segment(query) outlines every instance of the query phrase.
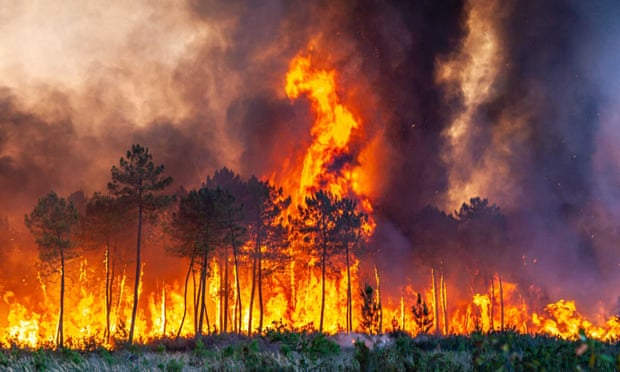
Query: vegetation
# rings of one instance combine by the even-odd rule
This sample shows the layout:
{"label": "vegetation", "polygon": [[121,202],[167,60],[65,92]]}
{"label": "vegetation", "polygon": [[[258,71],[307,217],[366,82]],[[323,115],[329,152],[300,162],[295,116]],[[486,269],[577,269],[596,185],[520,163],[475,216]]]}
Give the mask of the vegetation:
{"label": "vegetation", "polygon": [[25,224],[35,237],[42,262],[47,263],[54,272],[59,269],[60,277],[59,318],[56,338],[58,347],[62,348],[64,339],[63,334],[63,323],[66,261],[74,257],[72,237],[73,230],[78,221],[78,212],[72,203],[68,203],[64,198],[59,198],[53,191],[40,199],[30,214],[25,216]]}
{"label": "vegetation", "polygon": [[147,147],[136,144],[127,153],[125,158],[120,158],[120,167],[113,166],[111,170],[112,181],[108,185],[108,190],[123,203],[126,208],[135,210],[137,214],[137,234],[135,279],[132,316],[129,333],[129,343],[133,342],[135,323],[138,305],[141,267],[141,247],[143,220],[144,213],[152,212],[165,206],[169,200],[165,195],[159,193],[172,183],[172,177],[163,177],[164,165],[155,166],[152,160],[152,156]]}
{"label": "vegetation", "polygon": [[362,316],[362,321],[361,325],[362,329],[372,335],[379,333],[379,324],[381,308],[381,304],[376,295],[376,292],[372,286],[367,284],[359,291],[363,301],[361,310]]}
{"label": "vegetation", "polygon": [[360,241],[362,234],[362,226],[366,218],[364,214],[356,210],[356,202],[346,198],[338,198],[327,192],[320,190],[305,199],[305,205],[299,207],[299,218],[294,221],[294,226],[301,235],[303,240],[311,254],[319,258],[321,270],[321,305],[319,331],[323,331],[325,307],[325,284],[329,259],[338,254],[344,254],[346,258],[347,282],[347,331],[351,330],[352,317],[350,275],[350,262],[349,258],[350,252]]}
{"label": "vegetation", "polygon": [[136,370],[183,371],[217,370],[226,371],[271,371],[275,370],[298,371],[340,370],[347,371],[551,371],[616,371],[620,363],[620,345],[616,343],[604,343],[582,337],[574,342],[550,337],[521,335],[513,332],[475,333],[469,336],[424,336],[412,337],[402,332],[394,333],[383,343],[374,343],[362,334],[354,344],[339,345],[337,336],[327,336],[321,333],[287,329],[278,324],[261,335],[253,337],[231,334],[205,336],[195,339],[157,340],[149,344],[110,351],[103,349],[91,351],[40,349],[27,350],[11,348],[0,350],[0,368],[7,370],[43,371],[48,370],[97,370],[132,371]]}
{"label": "vegetation", "polygon": [[[269,182],[252,177],[246,180],[226,168],[218,171],[198,188],[190,190],[180,188],[174,198],[164,192],[173,179],[163,176],[163,165],[155,166],[147,148],[134,144],[118,167],[113,167],[107,195],[96,193],[88,199],[81,193],[74,193],[66,200],[52,192],[42,198],[25,220],[39,247],[41,261],[60,274],[59,320],[55,347],[62,350],[65,344],[91,351],[102,345],[116,349],[115,353],[140,351],[143,345],[133,345],[141,271],[142,227],[153,226],[171,237],[166,246],[168,253],[187,260],[184,288],[184,312],[174,340],[159,340],[156,352],[191,351],[195,357],[220,359],[243,358],[242,369],[251,365],[272,368],[312,369],[319,360],[327,358],[326,367],[348,369],[370,369],[394,362],[393,369],[415,369],[421,364],[433,369],[498,367],[498,360],[514,369],[523,362],[528,343],[559,352],[548,344],[575,345],[568,341],[522,336],[504,331],[511,328],[504,325],[503,262],[489,262],[484,247],[508,251],[506,222],[498,207],[484,199],[473,198],[452,216],[429,206],[421,211],[423,223],[414,229],[416,249],[424,256],[432,257],[434,248],[438,259],[431,259],[432,295],[401,299],[402,314],[408,313],[416,327],[406,328],[393,318],[393,342],[376,348],[367,339],[382,333],[382,306],[379,294],[379,274],[375,268],[376,288],[368,284],[360,288],[355,309],[352,304],[351,267],[360,254],[368,219],[353,199],[341,198],[320,190],[307,197],[296,213],[288,214],[292,198]],[[63,339],[65,262],[80,253],[78,249],[96,248],[95,255],[103,254],[100,286],[105,288],[105,330],[87,340]],[[471,290],[476,286],[490,295],[488,311],[491,324],[478,327],[479,331],[500,330],[495,334],[474,334],[469,338],[450,337],[438,338],[441,323],[448,334],[444,258],[452,248],[459,246],[470,254],[461,260],[471,272],[472,282],[461,281],[456,284]],[[317,331],[311,321],[305,329],[289,329],[281,323],[264,328],[265,295],[283,274],[297,273],[288,264],[294,254],[304,266],[299,270],[320,279],[320,322]],[[326,280],[328,276],[340,280],[339,317],[347,315],[337,327],[348,334],[359,328],[368,333],[364,342],[337,344],[323,333],[326,302]],[[133,298],[126,295],[128,308],[132,300],[131,325],[126,329],[124,316],[119,318],[121,286],[114,286],[118,252],[134,252],[127,248],[128,236],[133,241],[137,224],[136,273]],[[615,349],[608,352],[607,345],[583,339],[577,347],[575,364],[588,349],[595,366],[603,365],[617,354]],[[183,370],[197,363],[181,355],[157,365],[166,370]],[[292,319],[296,287],[280,294],[285,319]],[[59,356],[44,350],[38,350],[31,353],[36,368],[44,368]],[[14,245],[7,220],[0,220],[1,243],[8,248]],[[159,334],[167,335],[165,285],[162,306],[163,329]],[[183,326],[193,321],[192,339],[181,338]],[[408,328],[423,336],[412,338],[405,334]],[[64,351],[77,363],[86,359]],[[359,324],[353,325],[353,312],[361,315]],[[221,342],[218,336],[234,341],[232,345]],[[248,319],[249,327],[243,328],[243,319]],[[432,349],[425,349],[431,341],[435,343]],[[287,277],[288,284],[299,279]],[[213,312],[213,305],[217,300],[219,307]],[[193,314],[193,319],[186,320],[187,314]],[[434,336],[427,335],[434,326]]]}

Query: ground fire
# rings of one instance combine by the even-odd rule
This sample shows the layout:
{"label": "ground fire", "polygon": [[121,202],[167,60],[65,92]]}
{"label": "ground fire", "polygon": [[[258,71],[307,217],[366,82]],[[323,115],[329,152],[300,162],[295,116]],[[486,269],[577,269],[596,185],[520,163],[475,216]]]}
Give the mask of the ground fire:
{"label": "ground fire", "polygon": [[[82,85],[53,89],[45,85],[29,87],[39,98],[30,101],[0,84],[0,125],[0,150],[0,170],[12,176],[0,178],[0,185],[17,196],[0,198],[11,218],[0,219],[0,345],[24,347],[115,348],[121,344],[219,333],[260,334],[270,328],[320,331],[330,334],[360,332],[454,335],[501,331],[548,335],[572,340],[584,336],[615,342],[620,336],[620,317],[609,279],[618,276],[614,240],[618,235],[613,199],[614,147],[579,123],[595,121],[607,132],[615,115],[589,102],[580,62],[555,70],[565,51],[554,44],[574,47],[563,35],[536,36],[551,51],[529,54],[529,44],[504,24],[512,15],[532,10],[516,1],[513,8],[488,0],[472,0],[451,12],[428,5],[381,7],[374,12],[342,4],[325,10],[305,9],[332,19],[351,17],[339,27],[312,16],[326,31],[308,25],[299,36],[292,24],[303,23],[299,15],[281,22],[281,29],[263,29],[259,36],[233,32],[243,22],[221,10],[230,21],[219,23],[192,6],[192,19],[170,33],[184,40],[164,50],[134,51],[155,60],[176,55],[174,72],[163,61],[151,70],[130,65],[108,71],[105,62],[85,70],[106,70]],[[127,80],[117,88],[127,100],[108,96],[105,89],[120,76]],[[114,133],[133,120],[141,122],[129,135]],[[278,45],[259,44],[279,33],[287,34]],[[241,57],[229,51],[237,44],[252,51]],[[78,153],[65,164],[50,154]],[[584,137],[607,145],[600,148],[580,142]],[[544,17],[532,19],[533,26],[546,30]],[[105,142],[105,156],[89,152]],[[561,101],[584,110],[552,106]],[[19,173],[21,163],[34,171]],[[145,80],[158,86],[153,94]],[[543,64],[553,75],[538,71]],[[601,287],[598,297],[589,286]],[[48,133],[59,141],[41,139]],[[415,18],[428,13],[429,21]]]}

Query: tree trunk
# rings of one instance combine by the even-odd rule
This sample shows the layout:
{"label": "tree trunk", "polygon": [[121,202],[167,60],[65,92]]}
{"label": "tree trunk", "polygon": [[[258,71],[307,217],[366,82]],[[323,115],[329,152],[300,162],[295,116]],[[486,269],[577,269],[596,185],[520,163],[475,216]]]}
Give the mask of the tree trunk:
{"label": "tree trunk", "polygon": [[57,341],[57,347],[63,348],[64,342],[63,328],[64,306],[64,302],[65,280],[65,266],[64,249],[60,247],[61,268],[61,272],[60,295],[60,305],[58,326]]}
{"label": "tree trunk", "polygon": [[[378,327],[377,331],[378,335],[382,333],[382,314],[381,298],[380,283],[380,279],[377,267],[375,265],[375,275],[376,285],[377,301],[379,305]],[[403,326],[403,331],[404,329],[404,324]]]}
{"label": "tree trunk", "polygon": [[326,268],[326,264],[327,244],[323,241],[323,246],[321,260],[321,273],[322,277],[321,282],[321,290],[322,294],[321,299],[321,304],[320,321],[319,332],[323,332],[324,317],[325,299],[325,286]]}
{"label": "tree trunk", "polygon": [[141,268],[141,243],[142,221],[143,208],[142,191],[142,180],[140,175],[138,198],[139,205],[138,216],[138,233],[137,238],[136,261],[136,268],[133,303],[131,323],[128,343],[133,344],[136,315],[137,315],[138,301],[140,280]]}
{"label": "tree trunk", "polygon": [[444,326],[444,335],[448,335],[448,327],[447,296],[447,292],[444,273],[442,268],[441,277],[441,284],[440,282],[441,291],[442,297],[441,295]]}
{"label": "tree trunk", "polygon": [[197,334],[200,304],[200,292],[201,294],[200,277],[197,286],[196,283],[196,277],[195,272],[192,271],[193,297],[193,303],[194,315],[193,319],[194,327],[194,334]]}
{"label": "tree trunk", "polygon": [[345,239],[346,261],[347,279],[347,322],[346,320],[347,326],[347,333],[350,333],[352,330],[352,304],[351,281],[350,266],[349,255],[349,245],[347,240]]}
{"label": "tree trunk", "polygon": [[229,301],[229,280],[228,247],[226,247],[224,259],[224,271],[223,290],[222,292],[224,297],[223,316],[223,325],[221,328],[222,332],[226,333],[228,330]]}
{"label": "tree trunk", "polygon": [[494,275],[492,275],[491,278],[491,291],[490,312],[490,329],[494,331],[494,323],[495,303],[495,292]]}
{"label": "tree trunk", "polygon": [[259,234],[260,232],[257,224],[256,238],[256,242],[255,251],[253,256],[252,271],[252,279],[250,296],[248,312],[249,312],[248,325],[248,335],[252,335],[253,331],[252,327],[254,295],[255,294],[257,277],[257,265],[258,253],[260,249],[259,240]]}
{"label": "tree trunk", "polygon": [[104,338],[108,343],[110,336],[110,323],[111,301],[111,289],[110,266],[110,242],[109,238],[106,239],[105,260],[105,294],[106,328],[104,334]]}
{"label": "tree trunk", "polygon": [[258,280],[258,288],[259,310],[259,333],[262,332],[264,316],[263,290],[262,273],[263,275],[262,268],[262,252],[259,245],[258,252],[258,258],[257,262],[258,266],[257,268]]}
{"label": "tree trunk", "polygon": [[433,296],[434,306],[434,316],[435,334],[439,334],[440,332],[440,326],[439,321],[440,323],[439,312],[439,306],[438,293],[436,273],[436,272],[434,265],[431,269],[432,277]]}
{"label": "tree trunk", "polygon": [[498,274],[499,285],[500,307],[500,327],[501,331],[504,331],[504,305],[503,290],[502,279],[501,274]]}
{"label": "tree trunk", "polygon": [[238,312],[236,310],[235,314],[237,318],[236,326],[239,333],[241,332],[242,322],[242,308],[241,295],[239,274],[239,270],[237,250],[234,231],[232,224],[232,218],[233,217],[229,216],[230,220],[230,226],[231,242],[233,250],[234,265],[235,271],[236,289],[237,295],[236,308]]}
{"label": "tree trunk", "polygon": [[177,340],[179,338],[183,328],[185,319],[186,318],[187,308],[187,297],[188,287],[191,271],[192,273],[195,258],[195,254],[192,254],[190,262],[186,276],[184,286],[184,297],[183,310],[183,314],[178,331],[176,337]]}
{"label": "tree trunk", "polygon": [[203,254],[203,262],[201,270],[200,285],[199,316],[198,328],[196,333],[196,337],[202,335],[203,321],[206,310],[205,302],[206,296],[206,280],[207,272],[208,254],[206,248]]}

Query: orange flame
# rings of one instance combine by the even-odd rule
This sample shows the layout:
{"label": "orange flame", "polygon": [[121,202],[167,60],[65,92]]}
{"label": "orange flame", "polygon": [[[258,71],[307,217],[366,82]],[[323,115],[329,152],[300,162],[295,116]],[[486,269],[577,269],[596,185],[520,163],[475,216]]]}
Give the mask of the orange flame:
{"label": "orange flame", "polygon": [[[515,283],[505,280],[500,284],[500,275],[493,277],[486,293],[458,293],[444,276],[433,272],[429,277],[428,285],[423,284],[417,290],[411,285],[399,289],[399,296],[390,296],[390,283],[384,280],[376,292],[381,299],[383,323],[413,333],[419,332],[411,310],[420,292],[435,325],[430,329],[445,334],[465,334],[478,330],[486,331],[512,329],[524,333],[543,333],[571,339],[578,337],[581,329],[588,336],[606,340],[616,340],[620,334],[620,322],[615,317],[600,325],[590,321],[577,311],[574,301],[561,300],[546,306],[544,316],[532,311],[525,302],[522,289]],[[359,200],[361,209],[371,216],[366,231],[372,234],[375,224],[372,218],[373,207],[364,180],[370,179],[364,168],[367,147],[352,161],[337,170],[333,169],[338,158],[344,154],[351,155],[351,145],[357,136],[363,136],[363,123],[340,98],[336,86],[337,71],[315,67],[313,55],[301,54],[293,59],[286,77],[286,93],[291,100],[304,95],[309,98],[316,118],[311,130],[312,142],[305,151],[302,166],[282,176],[282,182],[298,205],[308,195],[318,189],[325,189],[339,197],[352,197]],[[115,274],[110,319],[111,341],[103,338],[106,326],[105,287],[101,267],[84,258],[79,263],[79,269],[74,270],[66,296],[65,332],[69,346],[85,348],[90,341],[113,348],[113,339],[126,339],[133,300],[128,278],[124,271]],[[299,328],[319,322],[321,278],[311,259],[304,256],[295,256],[286,269],[273,272],[264,278],[264,325],[281,322],[291,327]],[[183,323],[180,336],[192,336],[195,303],[192,299],[197,281],[189,280],[187,310],[184,306],[184,274],[180,272],[153,287],[146,276],[141,289],[142,300],[136,324],[137,340],[144,341],[159,337],[174,337]],[[7,323],[0,334],[0,344],[35,347],[52,343],[56,328],[58,282],[45,281],[39,276],[39,292],[20,297],[9,290],[3,294]],[[206,303],[210,331],[221,330],[223,314],[229,314],[228,330],[238,321],[235,301],[236,285],[231,279],[228,309],[221,300],[226,259],[212,258],[209,264],[211,270],[206,289],[207,295]],[[325,331],[332,333],[343,330],[346,319],[346,270],[341,266],[327,280]],[[243,308],[240,331],[248,332],[251,266],[246,258],[230,277],[239,276]],[[351,267],[353,302],[353,330],[360,330],[361,318],[359,291],[360,260],[353,256]],[[257,317],[260,305],[254,300],[252,316]],[[379,287],[379,273],[375,270],[376,286]],[[187,267],[185,262],[177,261],[173,265]],[[227,267],[234,267],[230,260]]]}

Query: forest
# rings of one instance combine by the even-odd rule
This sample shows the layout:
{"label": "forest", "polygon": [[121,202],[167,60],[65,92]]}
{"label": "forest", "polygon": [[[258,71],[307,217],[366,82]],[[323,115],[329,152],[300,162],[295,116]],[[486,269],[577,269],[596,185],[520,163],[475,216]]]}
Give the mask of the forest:
{"label": "forest", "polygon": [[[15,332],[12,337],[33,346],[53,341],[57,347],[81,345],[86,338],[100,345],[130,344],[164,336],[174,337],[220,333],[260,334],[268,327],[276,325],[331,333],[361,331],[376,335],[388,330],[408,330],[414,333],[461,333],[476,328],[488,330],[520,329],[514,318],[508,319],[504,307],[504,292],[501,272],[520,258],[510,255],[505,219],[499,208],[484,199],[474,198],[453,215],[429,206],[420,211],[422,224],[417,224],[415,250],[402,259],[414,260],[415,255],[426,262],[432,287],[427,293],[414,292],[407,298],[400,297],[400,312],[383,309],[380,291],[380,274],[375,265],[373,279],[361,283],[360,261],[369,261],[382,252],[371,242],[375,221],[353,198],[339,197],[320,189],[306,196],[301,205],[294,205],[282,188],[253,176],[245,179],[225,167],[206,177],[200,188],[188,190],[181,186],[175,188],[163,165],[156,165],[148,148],[135,143],[112,169],[106,193],[96,192],[89,198],[79,191],[64,198],[52,191],[42,196],[24,221],[38,248],[42,280],[55,290],[57,318],[50,322],[57,325],[52,334],[21,335]],[[177,296],[163,294],[161,300],[162,314],[147,314],[141,289],[153,287],[143,282],[148,266],[143,253],[147,240],[162,245],[166,260],[183,268],[183,275],[177,278]],[[73,315],[66,316],[66,278],[78,274],[70,263],[86,257],[97,257],[101,267],[95,268],[90,286],[103,306],[92,304],[91,333],[84,334]],[[487,307],[482,306],[465,320],[472,323],[459,330],[447,303],[445,261],[464,250],[468,255],[457,258],[458,266],[469,279],[449,289],[468,293],[483,293],[492,284]],[[83,306],[74,288],[69,298],[70,307]],[[490,247],[504,260],[487,259]],[[118,269],[132,265],[133,276]],[[466,250],[456,248],[457,243],[466,246]]]}

